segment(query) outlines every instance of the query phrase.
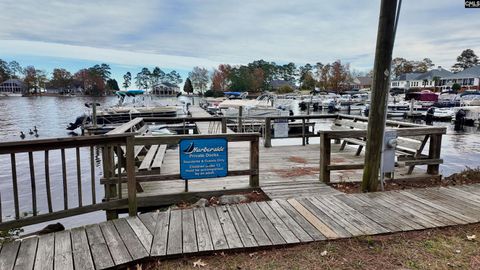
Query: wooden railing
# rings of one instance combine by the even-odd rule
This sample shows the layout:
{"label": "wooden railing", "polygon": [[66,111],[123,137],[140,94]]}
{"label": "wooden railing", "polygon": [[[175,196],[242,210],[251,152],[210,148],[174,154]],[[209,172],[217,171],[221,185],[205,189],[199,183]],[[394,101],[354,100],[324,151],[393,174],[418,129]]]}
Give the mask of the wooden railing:
{"label": "wooden railing", "polygon": [[310,133],[306,132],[307,126],[308,121],[312,120],[323,119],[333,119],[338,117],[334,114],[322,114],[320,115],[309,115],[289,116],[285,116],[265,117],[265,122],[264,147],[271,147],[272,136],[273,132],[272,125],[276,119],[284,119],[290,122],[292,120],[301,120],[302,122],[301,131],[302,129],[302,134],[298,136],[290,136],[287,138],[302,138],[302,145],[306,145],[308,138],[313,137],[319,137],[319,135],[314,132]]}
{"label": "wooden railing", "polygon": [[[250,142],[249,170],[229,170],[227,176],[249,175],[249,186],[254,187],[259,187],[259,133],[237,134],[154,136],[136,136],[132,133],[94,136],[0,143],[0,159],[4,164],[10,161],[11,172],[4,171],[0,173],[1,177],[0,194],[0,230],[10,229],[102,210],[107,211],[107,219],[115,218],[118,214],[117,210],[128,208],[129,215],[137,215],[137,193],[139,183],[155,181],[180,180],[180,174],[156,175],[143,175],[136,171],[135,156],[136,146],[165,144],[170,145],[178,144],[182,139],[224,138],[229,142]],[[99,184],[105,184],[105,196],[102,200],[98,199]],[[125,199],[122,193],[122,187],[127,183],[127,195]],[[100,161],[101,156],[102,169],[96,168]]]}
{"label": "wooden railing", "polygon": [[[101,151],[104,157],[108,149],[124,147],[128,149],[133,146],[133,134],[106,135],[84,137],[49,139],[29,141],[21,141],[0,143],[0,157],[6,161],[10,156],[11,177],[2,177],[2,196],[9,190],[4,187],[10,186],[12,191],[13,209],[8,209],[12,215],[14,219],[4,221],[0,219],[0,230],[24,226],[96,211],[126,206],[129,200],[120,198],[101,202],[97,201],[96,162],[96,151]],[[90,199],[86,198],[87,191],[84,187],[88,182],[90,186]],[[126,169],[130,178],[134,178],[134,171]],[[127,153],[127,168],[133,167]],[[76,197],[78,202],[74,203],[69,198]],[[24,184],[29,175],[29,186]],[[25,160],[25,153],[28,157],[28,164]],[[2,209],[2,202],[0,198],[0,209]],[[42,190],[46,194],[39,194]],[[46,207],[39,207],[39,203]],[[73,175],[75,182],[71,181]]]}
{"label": "wooden railing", "polygon": [[[343,139],[354,138],[366,138],[368,130],[351,129],[353,130],[323,130],[318,132],[320,139],[320,180],[327,183],[330,182],[330,172],[336,170],[344,170],[363,169],[365,163],[335,164],[331,164],[331,141],[332,139],[336,141]],[[443,162],[440,158],[441,150],[441,145],[442,135],[446,133],[446,128],[442,127],[428,127],[417,125],[401,128],[394,128],[399,137],[429,136],[430,139],[428,157],[426,158],[409,160],[404,162],[406,166],[423,165],[427,165],[427,173],[434,175],[439,173],[439,164]],[[403,122],[398,122],[399,124],[403,124]]]}
{"label": "wooden railing", "polygon": [[[199,135],[184,135],[162,136],[135,136],[133,145],[138,146],[167,145],[178,145],[181,140],[188,139],[217,138],[224,138],[229,142],[250,142],[249,148],[250,156],[249,169],[245,170],[228,170],[227,176],[235,176],[248,175],[250,187],[259,187],[259,142],[260,134],[256,133],[236,133],[234,134],[221,134]],[[137,173],[135,178],[136,183],[175,180],[182,180],[180,174],[163,174],[152,172],[153,173],[145,174]],[[128,183],[128,178],[123,172],[118,179],[105,177],[101,179],[101,184],[108,185],[117,185],[120,183]],[[109,165],[103,165],[108,168],[111,167],[115,167],[112,160]]]}

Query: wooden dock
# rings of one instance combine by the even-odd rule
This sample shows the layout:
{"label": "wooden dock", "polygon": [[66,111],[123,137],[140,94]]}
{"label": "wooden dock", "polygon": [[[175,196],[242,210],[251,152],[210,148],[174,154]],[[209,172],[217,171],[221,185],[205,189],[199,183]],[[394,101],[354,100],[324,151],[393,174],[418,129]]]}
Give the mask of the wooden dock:
{"label": "wooden dock", "polygon": [[480,222],[480,185],[420,189],[362,194],[343,194],[285,199],[234,205],[156,212],[141,214],[136,217],[129,217],[12,242],[4,244],[0,251],[0,269],[103,269],[119,266],[123,266],[141,259],[152,257],[162,258],[230,250],[244,250],[344,238],[400,232]]}

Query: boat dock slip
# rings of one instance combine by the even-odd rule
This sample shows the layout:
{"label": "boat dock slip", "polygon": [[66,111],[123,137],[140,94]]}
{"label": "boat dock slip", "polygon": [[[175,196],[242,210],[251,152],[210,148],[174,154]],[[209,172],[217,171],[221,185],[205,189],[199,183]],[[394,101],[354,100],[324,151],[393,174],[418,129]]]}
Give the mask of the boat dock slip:
{"label": "boat dock slip", "polygon": [[276,200],[224,206],[207,207],[147,213],[53,233],[3,244],[0,251],[0,269],[103,269],[128,265],[145,258],[161,258],[211,253],[230,250],[250,250],[310,242],[417,230],[480,222],[480,184],[468,186],[447,187],[371,193],[365,194],[342,194]]}

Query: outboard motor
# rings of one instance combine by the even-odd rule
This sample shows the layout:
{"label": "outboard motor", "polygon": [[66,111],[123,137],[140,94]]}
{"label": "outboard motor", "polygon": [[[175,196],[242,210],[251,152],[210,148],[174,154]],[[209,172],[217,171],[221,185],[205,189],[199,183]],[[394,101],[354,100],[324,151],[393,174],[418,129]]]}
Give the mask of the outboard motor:
{"label": "outboard motor", "polygon": [[302,102],[299,103],[299,106],[301,111],[305,111],[307,108],[307,103],[302,101]]}
{"label": "outboard motor", "polygon": [[430,107],[427,111],[426,114],[425,121],[427,125],[432,125],[433,121],[435,108],[434,107]]}
{"label": "outboard motor", "polygon": [[364,113],[367,118],[369,115],[369,106],[367,105],[364,110]]}
{"label": "outboard motor", "polygon": [[313,111],[318,111],[319,109],[319,103],[315,102],[314,104],[313,102]]}
{"label": "outboard motor", "polygon": [[329,102],[328,109],[328,113],[334,113],[336,109],[335,108],[335,104],[336,103],[332,102],[330,104]]}
{"label": "outboard motor", "polygon": [[69,130],[74,130],[81,126],[85,123],[87,123],[91,121],[89,116],[85,115],[84,115],[77,117],[74,123],[69,123],[69,124],[66,129]]}
{"label": "outboard motor", "polygon": [[454,130],[457,131],[463,131],[464,129],[464,125],[466,113],[463,109],[459,109],[461,110],[458,110],[455,116],[454,126]]}

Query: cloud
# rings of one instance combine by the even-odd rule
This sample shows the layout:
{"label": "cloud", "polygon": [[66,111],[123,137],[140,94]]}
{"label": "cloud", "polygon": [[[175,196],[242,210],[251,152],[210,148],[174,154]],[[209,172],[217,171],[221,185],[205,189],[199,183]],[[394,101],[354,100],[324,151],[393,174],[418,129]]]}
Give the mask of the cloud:
{"label": "cloud", "polygon": [[[211,68],[219,63],[246,63],[258,59],[283,63],[292,61],[298,64],[333,61],[340,59],[351,63],[352,68],[367,69],[373,65],[380,0],[368,1],[349,0],[343,1],[313,0],[294,1],[262,0],[224,1],[220,0],[190,1],[114,1],[59,1],[5,0],[0,3],[0,10],[9,11],[0,13],[0,20],[7,23],[0,28],[0,52],[7,55],[27,54],[101,61],[133,66],[152,65],[188,69],[197,64]],[[480,49],[475,29],[480,29],[479,10],[463,8],[463,2],[447,0],[419,0],[415,1],[403,1],[394,55],[412,59],[430,58],[436,63],[449,67],[464,48]]]}

